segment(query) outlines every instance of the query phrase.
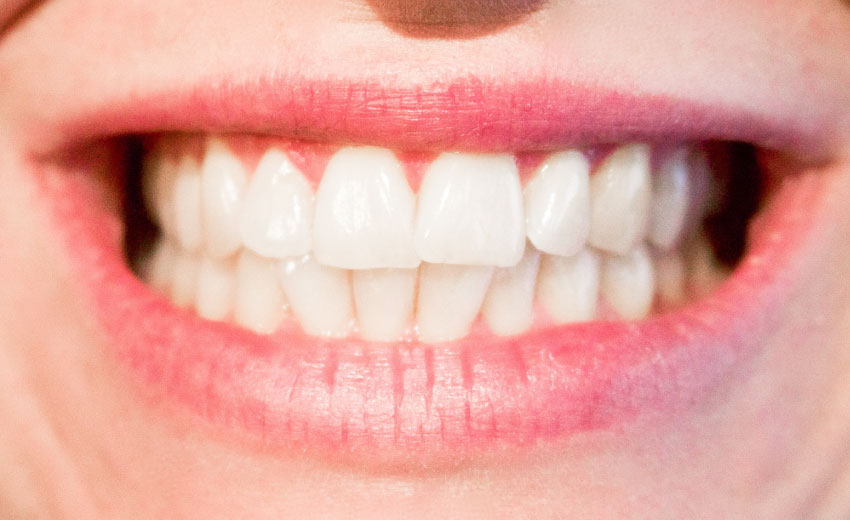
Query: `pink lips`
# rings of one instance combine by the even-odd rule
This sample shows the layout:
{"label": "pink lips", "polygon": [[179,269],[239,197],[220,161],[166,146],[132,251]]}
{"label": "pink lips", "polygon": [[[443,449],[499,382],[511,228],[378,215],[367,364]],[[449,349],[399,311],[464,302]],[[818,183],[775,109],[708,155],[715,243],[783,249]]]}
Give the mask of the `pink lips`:
{"label": "pink lips", "polygon": [[[473,338],[444,345],[399,344],[383,345],[352,341],[325,341],[290,331],[265,338],[226,324],[208,322],[170,305],[135,278],[121,255],[121,221],[97,201],[89,164],[45,173],[47,193],[56,204],[56,219],[77,267],[83,295],[111,339],[114,352],[146,394],[177,404],[215,426],[266,445],[379,457],[458,453],[500,445],[525,445],[558,438],[577,431],[614,425],[649,411],[673,413],[711,396],[720,382],[758,350],[792,287],[790,281],[809,229],[816,221],[822,182],[818,175],[803,174],[786,179],[752,235],[752,250],[732,278],[710,297],[681,311],[638,323],[597,323],[561,327],[508,339]],[[451,146],[482,149],[555,147],[566,142],[620,140],[635,136],[659,138],[668,135],[751,139],[769,146],[805,146],[817,137],[803,130],[789,130],[744,116],[729,118],[665,100],[573,91],[563,95],[549,92],[543,100],[522,89],[511,95],[472,81],[430,93],[390,93],[362,88],[339,92],[330,86],[281,89],[218,90],[210,94],[139,103],[135,108],[113,107],[67,126],[75,139],[114,132],[191,128],[277,133],[418,147]],[[309,93],[310,102],[296,101]]]}

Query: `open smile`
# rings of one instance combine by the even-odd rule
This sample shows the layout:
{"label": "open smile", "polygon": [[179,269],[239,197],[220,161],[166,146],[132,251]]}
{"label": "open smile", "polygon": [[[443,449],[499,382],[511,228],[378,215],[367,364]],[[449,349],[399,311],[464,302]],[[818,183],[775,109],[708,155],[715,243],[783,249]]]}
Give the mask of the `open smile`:
{"label": "open smile", "polygon": [[[387,84],[383,78],[315,81],[283,75],[116,96],[69,111],[36,139],[31,127],[27,168],[45,189],[79,280],[81,301],[90,307],[114,348],[111,352],[146,396],[168,402],[217,429],[262,446],[355,456],[362,461],[430,460],[557,440],[578,431],[616,426],[645,414],[668,415],[712,398],[720,382],[745,367],[783,320],[784,305],[805,278],[796,274],[819,247],[814,241],[825,218],[837,123],[826,114],[732,103],[697,102],[692,95],[624,93],[619,85],[585,87],[561,80],[510,82],[503,78],[430,80],[414,86]],[[732,253],[709,246],[711,226],[735,217]]]}

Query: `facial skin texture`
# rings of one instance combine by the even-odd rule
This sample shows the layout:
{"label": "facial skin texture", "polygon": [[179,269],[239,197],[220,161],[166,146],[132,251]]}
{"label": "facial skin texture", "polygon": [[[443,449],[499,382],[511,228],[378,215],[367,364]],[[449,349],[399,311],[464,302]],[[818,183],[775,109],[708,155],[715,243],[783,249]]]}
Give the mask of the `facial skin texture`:
{"label": "facial skin texture", "polygon": [[[837,0],[732,1],[704,0],[553,1],[503,27],[473,35],[419,38],[384,23],[375,5],[354,0],[286,1],[49,0],[13,22],[0,41],[0,271],[0,517],[22,518],[575,518],[841,518],[850,515],[850,247],[850,67],[850,8]],[[779,118],[801,114],[827,129],[830,139],[820,173],[828,178],[821,223],[806,237],[810,248],[793,267],[795,297],[787,303],[782,327],[764,340],[763,352],[725,380],[709,400],[671,415],[650,414],[611,429],[593,430],[537,447],[488,454],[457,467],[428,468],[413,463],[400,470],[386,471],[253,447],[225,438],[169,404],[144,398],[110,354],[109,340],[80,298],[71,263],[31,169],[31,155],[65,145],[62,122],[106,103],[127,101],[134,93],[201,85],[213,77],[248,78],[293,72],[315,78],[390,77],[402,85],[426,84],[436,78],[550,75],[613,88],[751,108]]]}

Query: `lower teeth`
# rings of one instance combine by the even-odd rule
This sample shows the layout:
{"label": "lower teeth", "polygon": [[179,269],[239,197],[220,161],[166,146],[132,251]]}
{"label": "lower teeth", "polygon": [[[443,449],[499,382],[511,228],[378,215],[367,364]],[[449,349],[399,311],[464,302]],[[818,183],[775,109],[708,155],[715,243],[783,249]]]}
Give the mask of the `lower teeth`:
{"label": "lower teeth", "polygon": [[[444,342],[480,333],[507,336],[556,325],[602,320],[637,320],[675,308],[709,292],[728,275],[728,269],[717,262],[707,237],[684,229],[697,229],[698,225],[684,224],[643,226],[643,240],[631,240],[610,231],[584,241],[574,233],[581,227],[535,228],[533,240],[547,243],[543,252],[528,240],[520,260],[507,266],[420,262],[418,266],[393,266],[351,269],[323,264],[310,253],[295,256],[258,254],[254,243],[258,240],[283,251],[255,229],[242,230],[242,243],[236,247],[204,237],[204,199],[194,207],[205,185],[195,169],[171,184],[170,206],[161,204],[162,193],[149,194],[147,203],[163,231],[140,271],[147,283],[181,308],[191,309],[207,320],[233,323],[261,334],[300,329],[308,335],[339,338],[358,337],[368,341],[401,341]],[[687,204],[675,191],[676,171],[657,175],[663,194],[673,206]],[[600,186],[601,177],[582,189],[595,190],[621,206],[611,211],[627,211],[628,197]],[[555,186],[570,190],[572,181],[538,178],[534,190]],[[251,190],[251,179],[236,177],[246,192]],[[639,211],[648,216],[657,209],[650,206]],[[310,185],[299,180],[298,191],[308,190]],[[588,228],[610,219],[599,217]],[[623,154],[643,153],[623,147]],[[213,215],[219,223],[228,223],[221,215]],[[580,162],[577,151],[567,159]],[[192,217],[167,219],[188,212]],[[264,219],[252,206],[254,219]],[[571,250],[551,255],[562,246]],[[674,211],[683,220],[682,209]]]}
{"label": "lower teeth", "polygon": [[529,246],[521,262],[512,268],[423,263],[416,269],[347,270],[320,265],[310,256],[280,260],[265,258],[245,249],[223,260],[185,251],[168,238],[160,238],[143,275],[150,285],[180,307],[194,309],[202,318],[233,323],[265,335],[298,323],[306,334],[329,337],[357,336],[372,341],[418,340],[428,342],[448,341],[466,337],[479,321],[497,336],[513,335],[551,325],[615,319],[638,320],[657,312],[677,308],[693,296],[709,293],[728,273],[718,265],[704,237],[690,241],[683,250],[660,252],[642,244],[625,255],[614,255],[587,248],[572,257],[546,255]]}

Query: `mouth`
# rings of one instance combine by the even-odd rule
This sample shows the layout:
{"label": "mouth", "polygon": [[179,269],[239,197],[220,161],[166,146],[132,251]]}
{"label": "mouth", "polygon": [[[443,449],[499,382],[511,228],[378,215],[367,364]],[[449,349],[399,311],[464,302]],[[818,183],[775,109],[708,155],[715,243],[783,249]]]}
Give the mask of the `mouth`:
{"label": "mouth", "polygon": [[[780,305],[794,289],[793,272],[807,248],[807,231],[817,224],[824,177],[811,164],[828,153],[830,133],[809,121],[778,120],[675,100],[633,97],[580,90],[546,97],[547,118],[535,118],[537,108],[514,104],[505,120],[504,99],[521,99],[528,87],[487,88],[488,95],[459,100],[451,84],[431,87],[347,105],[296,96],[281,99],[279,87],[223,100],[219,91],[152,97],[135,104],[101,107],[64,125],[62,151],[41,156],[40,177],[77,270],[84,304],[90,305],[119,363],[143,393],[214,429],[263,446],[385,461],[451,459],[500,447],[522,448],[569,437],[572,433],[616,426],[649,414],[673,414],[707,399],[761,347],[762,339],[781,317]],[[452,99],[467,111],[427,102],[420,112],[400,100]],[[373,104],[383,108],[365,118]]]}

